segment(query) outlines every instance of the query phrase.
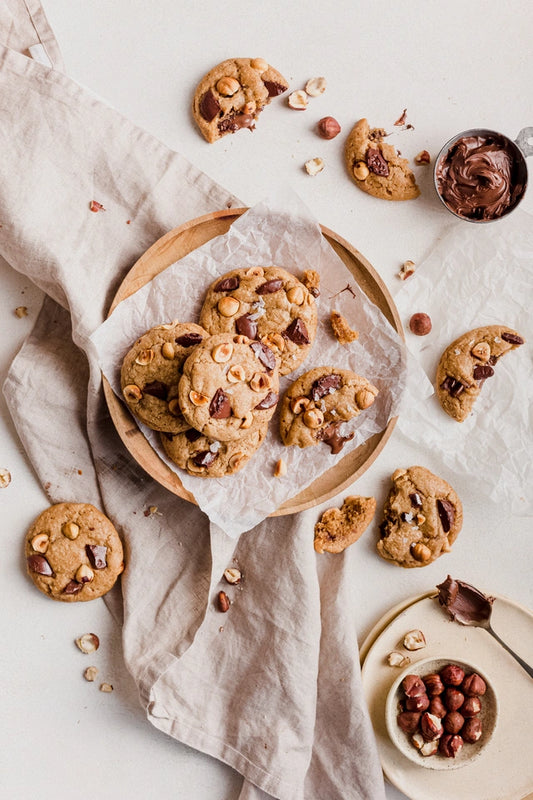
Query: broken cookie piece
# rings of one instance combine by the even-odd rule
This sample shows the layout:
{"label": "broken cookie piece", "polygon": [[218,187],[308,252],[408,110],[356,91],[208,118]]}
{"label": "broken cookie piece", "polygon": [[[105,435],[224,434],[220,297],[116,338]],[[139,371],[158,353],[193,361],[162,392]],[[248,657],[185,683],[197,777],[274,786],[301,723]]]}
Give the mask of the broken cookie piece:
{"label": "broken cookie piece", "polygon": [[372,497],[348,496],[344,501],[340,509],[335,507],[327,509],[316,524],[314,530],[314,550],[319,553],[327,552],[334,553],[339,553],[358,540],[367,528],[374,516],[376,507],[376,500]]}
{"label": "broken cookie piece", "polygon": [[343,315],[333,309],[330,314],[330,321],[333,333],[337,340],[342,344],[348,344],[358,339],[359,337],[359,333],[351,328]]}
{"label": "broken cookie piece", "polygon": [[236,58],[226,60],[213,68],[200,81],[195,91],[193,102],[193,116],[204,138],[211,144],[227,134],[243,129],[253,130],[259,114],[272,98],[284,93],[288,88],[288,83],[283,76],[262,58]]}

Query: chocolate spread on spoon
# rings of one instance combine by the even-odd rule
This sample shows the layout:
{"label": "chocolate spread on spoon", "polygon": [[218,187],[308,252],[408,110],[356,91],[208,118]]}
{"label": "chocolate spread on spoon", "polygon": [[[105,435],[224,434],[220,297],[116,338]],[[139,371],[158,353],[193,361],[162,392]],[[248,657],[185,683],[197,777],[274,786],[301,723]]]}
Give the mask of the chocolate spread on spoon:
{"label": "chocolate spread on spoon", "polygon": [[474,587],[459,580],[455,580],[448,575],[445,581],[437,586],[439,603],[444,606],[452,619],[464,625],[481,622],[490,619],[494,598],[486,596]]}

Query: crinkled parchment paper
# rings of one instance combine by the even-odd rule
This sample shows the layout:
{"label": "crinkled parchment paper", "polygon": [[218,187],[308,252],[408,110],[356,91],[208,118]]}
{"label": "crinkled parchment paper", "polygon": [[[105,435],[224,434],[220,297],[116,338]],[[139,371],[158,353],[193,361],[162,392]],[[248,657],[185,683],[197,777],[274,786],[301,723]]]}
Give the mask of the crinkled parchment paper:
{"label": "crinkled parchment paper", "polygon": [[516,514],[527,515],[533,514],[533,391],[532,350],[533,340],[533,217],[517,209],[511,216],[490,224],[454,223],[413,276],[407,279],[395,297],[405,328],[412,313],[423,311],[430,315],[433,325],[431,333],[423,338],[407,333],[408,346],[433,383],[441,353],[455,338],[474,328],[499,323],[516,329],[527,342],[498,361],[494,376],[486,380],[469,419],[461,423],[454,421],[442,409],[435,395],[402,408],[398,426],[408,438],[440,455],[444,463],[460,475],[477,476],[479,489],[497,502],[507,504]]}
{"label": "crinkled parchment paper", "polygon": [[[315,366],[326,365],[350,369],[364,376],[379,388],[379,395],[371,408],[362,412],[357,419],[345,424],[345,431],[356,435],[336,457],[324,443],[304,450],[283,446],[278,433],[278,413],[273,416],[266,440],[256,454],[239,473],[219,479],[198,478],[180,470],[168,460],[159,442],[159,435],[143,426],[142,431],[158,454],[179,476],[185,488],[192,492],[202,510],[229,535],[234,537],[251,528],[308,485],[349,451],[386,427],[388,420],[397,413],[407,378],[405,345],[381,312],[358,287],[353,277],[322,235],[318,224],[296,196],[287,191],[282,197],[260,203],[237,220],[225,235],[217,237],[169,267],[133,295],[122,302],[92,336],[102,371],[120,398],[120,368],[124,356],[138,337],[151,327],[174,320],[197,321],[207,287],[216,278],[233,268],[276,264],[297,275],[306,269],[315,269],[321,274],[321,293],[318,299],[319,326],[314,344],[304,364],[296,371],[281,379],[280,393],[299,375]],[[339,310],[359,333],[359,339],[348,346],[340,345],[330,331],[329,316],[332,308]],[[285,477],[273,477],[274,466],[281,457],[289,467]]]}

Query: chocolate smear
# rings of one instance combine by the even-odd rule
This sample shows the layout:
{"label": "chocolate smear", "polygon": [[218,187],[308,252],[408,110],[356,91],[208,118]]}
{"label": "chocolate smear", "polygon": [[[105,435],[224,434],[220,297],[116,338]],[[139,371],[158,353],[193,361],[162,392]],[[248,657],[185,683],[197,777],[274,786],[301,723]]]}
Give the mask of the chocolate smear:
{"label": "chocolate smear", "polygon": [[274,392],[269,392],[261,402],[255,406],[254,410],[265,410],[270,408],[276,405],[278,401],[279,395]]}
{"label": "chocolate smear", "polygon": [[216,284],[213,291],[217,292],[221,292],[232,291],[238,288],[240,284],[240,280],[238,276],[234,276],[223,279]]}
{"label": "chocolate smear", "polygon": [[86,545],[85,548],[86,553],[93,568],[98,570],[107,568],[106,553],[107,555],[107,547],[102,545]]}
{"label": "chocolate smear", "polygon": [[505,332],[501,334],[502,340],[515,345],[521,345],[525,342],[521,337],[517,335],[512,333]]}
{"label": "chocolate smear", "polygon": [[443,530],[446,534],[449,532],[455,520],[455,507],[450,501],[444,498],[442,499],[438,498],[436,502],[439,516]]}
{"label": "chocolate smear", "polygon": [[197,332],[191,332],[178,337],[175,340],[176,344],[184,347],[188,347],[199,344],[203,341],[203,337],[201,333]]}
{"label": "chocolate smear", "polygon": [[218,452],[213,452],[210,450],[205,450],[194,454],[192,457],[192,461],[199,467],[204,467],[209,468],[214,462],[218,457]]}
{"label": "chocolate smear", "polygon": [[276,365],[276,358],[272,350],[268,346],[261,342],[251,342],[250,347],[260,362],[270,371],[275,369]]}
{"label": "chocolate smear", "polygon": [[379,176],[387,177],[389,174],[389,165],[379,149],[375,148],[369,148],[366,153],[366,163],[370,171]]}
{"label": "chocolate smear", "polygon": [[242,113],[227,117],[219,121],[217,125],[218,129],[221,133],[231,132],[233,133],[241,129],[246,128],[253,130],[254,128],[254,116],[250,114],[246,114]]}
{"label": "chocolate smear", "polygon": [[209,413],[211,418],[218,419],[225,419],[230,417],[232,412],[230,400],[228,396],[223,390],[222,388],[218,388],[213,397],[209,406]]}
{"label": "chocolate smear", "polygon": [[297,345],[306,345],[310,343],[308,331],[304,322],[299,318],[295,318],[286,329],[283,334]]}
{"label": "chocolate smear", "polygon": [[43,555],[31,554],[27,559],[28,568],[33,572],[45,576],[54,576],[54,573],[48,561]]}
{"label": "chocolate smear", "polygon": [[274,293],[278,291],[282,288],[284,283],[282,279],[273,279],[265,282],[256,288],[256,293],[260,295],[269,294]]}
{"label": "chocolate smear", "polygon": [[199,104],[199,110],[201,115],[207,122],[211,122],[221,110],[221,106],[211,90],[209,90],[201,97]]}
{"label": "chocolate smear", "polygon": [[310,396],[313,401],[316,402],[325,396],[331,394],[339,389],[342,383],[342,379],[340,375],[336,374],[329,374],[319,378],[312,384]]}
{"label": "chocolate smear", "polygon": [[467,625],[478,622],[483,622],[491,618],[493,597],[488,597],[474,587],[459,580],[455,580],[448,575],[445,581],[437,586],[439,603],[445,608],[452,620],[456,621],[463,625]]}
{"label": "chocolate smear", "polygon": [[339,429],[342,424],[341,422],[327,424],[327,426],[318,432],[317,438],[330,446],[331,452],[333,454],[338,454],[344,446],[344,444],[354,438],[355,433],[353,432],[345,437],[340,433]]}
{"label": "chocolate smear", "polygon": [[240,317],[235,320],[235,327],[238,334],[243,335],[250,339],[256,339],[258,332],[257,323],[246,315]]}

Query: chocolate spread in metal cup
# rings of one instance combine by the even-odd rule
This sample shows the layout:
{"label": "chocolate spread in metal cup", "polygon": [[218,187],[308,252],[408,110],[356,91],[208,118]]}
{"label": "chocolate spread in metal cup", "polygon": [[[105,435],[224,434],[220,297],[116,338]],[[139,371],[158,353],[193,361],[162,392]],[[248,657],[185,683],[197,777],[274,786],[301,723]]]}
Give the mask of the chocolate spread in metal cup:
{"label": "chocolate spread in metal cup", "polygon": [[487,222],[499,219],[513,210],[523,197],[527,184],[527,167],[524,154],[514,141],[497,132],[481,129],[473,129],[459,134],[444,145],[435,162],[434,180],[437,192],[444,205],[454,214],[462,219],[475,222]]}

